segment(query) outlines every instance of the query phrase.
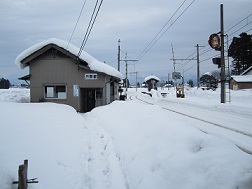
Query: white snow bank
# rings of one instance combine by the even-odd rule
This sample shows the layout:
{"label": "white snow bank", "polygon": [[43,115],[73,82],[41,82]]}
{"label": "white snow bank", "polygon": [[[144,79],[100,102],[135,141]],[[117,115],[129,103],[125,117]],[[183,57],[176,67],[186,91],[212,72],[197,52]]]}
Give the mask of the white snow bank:
{"label": "white snow bank", "polygon": [[111,105],[94,109],[92,112],[84,115],[85,120],[88,118],[94,121],[85,124],[88,124],[105,129],[111,136],[127,182],[128,188],[149,189],[157,188],[161,189],[170,188],[190,189],[201,188],[207,189],[240,188],[250,188],[252,176],[252,158],[240,150],[234,145],[227,141],[211,135],[206,134],[194,128],[194,125],[198,123],[172,113],[168,113],[159,107],[139,103],[132,101],[121,102],[115,101]]}
{"label": "white snow bank", "polygon": [[77,114],[75,110],[69,106],[49,103],[42,103],[38,104],[24,103],[0,102],[0,162],[0,188],[7,189],[18,188],[11,183],[18,180],[18,166],[23,163],[24,158],[29,160],[28,179],[33,178],[38,178],[39,184],[29,184],[29,188],[44,189],[49,189],[56,188],[65,189],[69,188],[76,189],[85,188],[85,179],[88,147],[87,146],[87,137],[83,127],[83,118]]}
{"label": "white snow bank", "polygon": [[22,88],[11,88],[9,89],[0,89],[0,101],[11,102],[19,102],[26,103],[30,102],[30,89]]}
{"label": "white snow bank", "polygon": [[[15,61],[16,65],[17,65],[22,69],[27,65],[22,64],[22,62],[21,61],[33,53],[39,50],[45,46],[50,44],[54,44],[60,47],[65,49],[76,56],[78,56],[79,48],[71,44],[68,44],[68,42],[58,39],[54,38],[52,38],[45,41],[38,43],[27,49],[17,56],[16,60]],[[84,61],[87,62],[91,70],[100,72],[108,74],[108,75],[116,77],[122,79],[122,74],[114,68],[108,65],[97,60],[93,57],[84,51],[83,50],[79,58]]]}
{"label": "white snow bank", "polygon": [[[7,189],[18,188],[11,183],[16,180],[18,167],[25,158],[29,160],[28,178],[38,178],[39,184],[29,184],[29,188],[44,189],[52,189],[56,188],[65,189],[85,189],[89,188],[100,189],[123,189],[127,188],[150,189],[156,188],[163,189],[169,188],[190,189],[200,188],[209,189],[231,189],[251,189],[252,183],[252,157],[238,149],[233,143],[210,134],[206,134],[197,129],[197,126],[212,127],[206,123],[196,121],[164,110],[158,106],[145,104],[134,101],[116,101],[106,106],[95,108],[92,112],[80,115],[72,108],[68,106],[50,103],[22,103],[4,102],[0,101],[0,188]],[[176,102],[190,101],[205,106],[215,106],[215,101],[219,103],[216,91],[191,90],[185,99],[176,99],[174,91],[168,90],[167,98]],[[245,107],[243,102],[251,100],[251,91],[235,91],[233,99],[237,102],[236,106],[226,105],[227,109],[237,107],[239,112]],[[15,95],[12,91],[7,96],[5,90],[0,90],[0,99],[17,102],[20,98],[17,91]],[[239,113],[234,116],[239,120],[244,119]],[[247,102],[247,110],[251,113],[251,105]],[[20,94],[25,94],[24,90],[20,88]],[[164,103],[165,98],[161,98],[160,102]],[[192,110],[185,106],[184,110]],[[133,90],[129,90],[129,97]],[[237,106],[241,102],[242,106]]]}

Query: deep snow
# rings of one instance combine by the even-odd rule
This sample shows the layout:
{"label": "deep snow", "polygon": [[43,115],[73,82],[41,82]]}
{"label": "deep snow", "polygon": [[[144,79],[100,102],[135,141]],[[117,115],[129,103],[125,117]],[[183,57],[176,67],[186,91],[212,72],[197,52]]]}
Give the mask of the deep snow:
{"label": "deep snow", "polygon": [[[239,188],[252,189],[252,157],[239,149],[234,141],[225,136],[213,133],[218,129],[209,124],[200,122],[162,109],[160,105],[166,105],[188,113],[193,112],[205,116],[207,113],[223,124],[234,126],[225,119],[218,120],[216,116],[221,112],[234,117],[243,124],[243,128],[250,132],[252,116],[252,90],[232,91],[232,104],[219,104],[219,91],[204,91],[193,89],[186,89],[186,99],[176,99],[172,87],[165,98],[158,93],[153,94],[153,99],[138,92],[138,96],[151,101],[154,105],[147,104],[136,100],[129,100],[131,96],[135,97],[135,89],[129,91],[127,101],[116,101],[107,106],[99,107],[88,113],[78,114],[72,107],[51,103],[20,103],[29,101],[29,89],[18,89],[0,90],[0,107],[1,111],[0,120],[0,188],[8,189],[17,188],[12,182],[17,179],[17,169],[24,159],[29,159],[28,178],[38,177],[39,184],[30,184],[29,188],[43,189],[58,188],[64,189],[107,188],[147,189],[160,188],[193,189],[197,188],[234,189]],[[200,127],[209,128],[207,135]],[[243,136],[238,139],[243,141]],[[250,143],[252,139],[248,139]]]}

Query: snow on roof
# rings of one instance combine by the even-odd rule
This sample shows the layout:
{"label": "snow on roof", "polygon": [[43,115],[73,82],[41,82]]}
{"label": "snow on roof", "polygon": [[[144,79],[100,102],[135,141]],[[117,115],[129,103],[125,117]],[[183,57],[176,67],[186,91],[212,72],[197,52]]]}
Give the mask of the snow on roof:
{"label": "snow on roof", "polygon": [[[26,66],[21,61],[30,55],[39,50],[45,46],[50,44],[54,44],[68,51],[73,54],[73,55],[78,56],[79,48],[65,41],[59,39],[53,38],[47,40],[36,44],[27,49],[17,56],[15,63],[17,65],[22,69],[24,69]],[[104,63],[99,61],[84,51],[83,50],[79,58],[84,61],[88,63],[89,68],[94,71],[105,73],[108,75],[116,77],[122,79],[123,77],[121,73],[114,68]]]}
{"label": "snow on roof", "polygon": [[240,76],[232,76],[233,79],[237,82],[252,82],[252,75],[244,75]]}
{"label": "snow on roof", "polygon": [[252,70],[252,66],[249,67],[249,68],[244,71],[241,75],[248,75],[246,74]]}
{"label": "snow on roof", "polygon": [[160,79],[159,78],[153,75],[151,75],[147,77],[144,79],[144,83],[145,82],[152,79],[157,80],[159,83]]}
{"label": "snow on roof", "polygon": [[212,73],[208,72],[207,72],[204,74],[202,75],[210,75],[211,77]]}

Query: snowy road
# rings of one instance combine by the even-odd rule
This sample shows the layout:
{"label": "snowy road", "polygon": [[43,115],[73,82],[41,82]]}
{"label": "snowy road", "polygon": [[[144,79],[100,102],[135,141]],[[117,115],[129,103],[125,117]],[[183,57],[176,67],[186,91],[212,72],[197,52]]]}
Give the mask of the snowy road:
{"label": "snowy road", "polygon": [[239,109],[229,105],[229,103],[227,106],[223,105],[218,106],[214,105],[206,105],[198,103],[198,104],[193,103],[184,99],[162,98],[158,100],[147,95],[137,93],[131,95],[129,99],[137,101],[141,103],[146,103],[150,105],[154,105],[161,106],[165,110],[169,111],[170,113],[174,113],[174,116],[179,116],[188,117],[189,121],[191,119],[198,123],[194,125],[194,126],[203,132],[227,139],[231,141],[246,153],[252,154],[252,125],[251,127],[252,119],[252,114],[251,109],[244,107],[242,111]]}

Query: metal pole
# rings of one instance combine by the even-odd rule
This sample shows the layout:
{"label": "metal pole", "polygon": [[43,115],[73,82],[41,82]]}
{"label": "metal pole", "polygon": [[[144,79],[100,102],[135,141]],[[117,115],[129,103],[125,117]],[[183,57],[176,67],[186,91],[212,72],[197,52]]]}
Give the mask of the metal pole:
{"label": "metal pole", "polygon": [[120,42],[121,42],[119,38],[118,43],[118,70],[120,73]]}
{"label": "metal pole", "polygon": [[224,23],[223,8],[223,4],[221,4],[220,7],[220,13],[221,21],[220,19],[221,35],[221,103],[225,103],[226,102],[225,93],[225,65],[224,48]]}
{"label": "metal pole", "polygon": [[200,88],[200,69],[199,54],[199,44],[196,45],[197,49],[197,88]]}

